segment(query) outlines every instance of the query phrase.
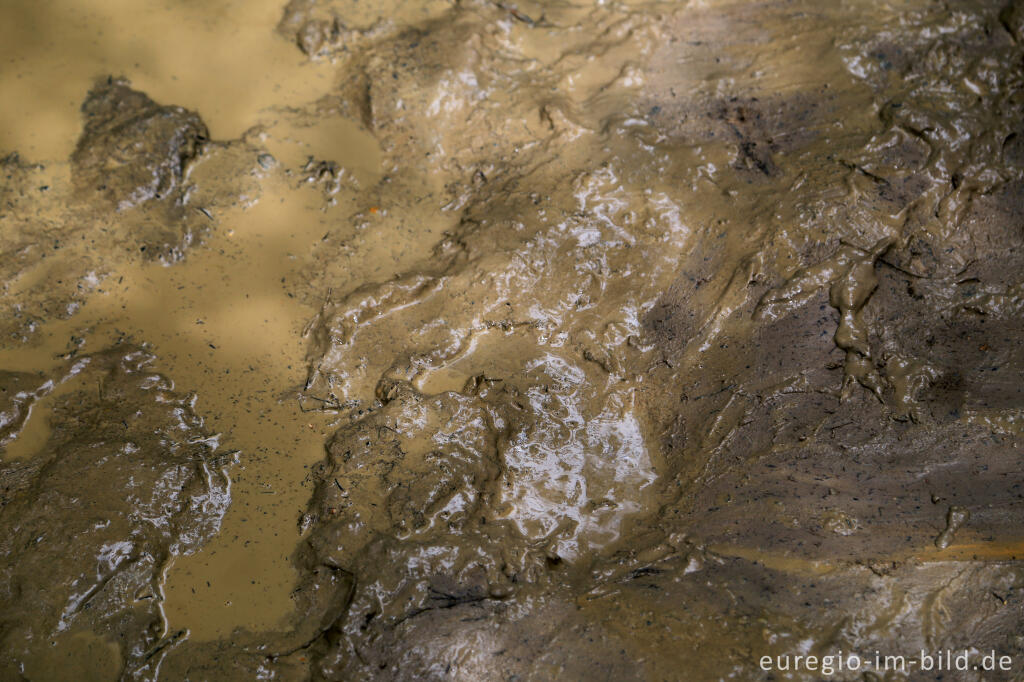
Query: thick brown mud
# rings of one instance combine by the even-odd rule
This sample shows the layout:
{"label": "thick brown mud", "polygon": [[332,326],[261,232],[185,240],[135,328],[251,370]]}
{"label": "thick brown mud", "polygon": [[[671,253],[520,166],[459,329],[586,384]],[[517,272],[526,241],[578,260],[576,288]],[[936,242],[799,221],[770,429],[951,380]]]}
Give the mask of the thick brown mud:
{"label": "thick brown mud", "polygon": [[[573,3],[283,1],[174,3],[144,12],[131,2],[93,0],[83,3],[9,3],[0,9],[0,96],[19,105],[0,113],[0,676],[4,679],[268,679],[1019,680],[1024,674],[1024,278],[1024,5],[1000,1]],[[945,651],[964,658],[964,669],[926,670]]]}

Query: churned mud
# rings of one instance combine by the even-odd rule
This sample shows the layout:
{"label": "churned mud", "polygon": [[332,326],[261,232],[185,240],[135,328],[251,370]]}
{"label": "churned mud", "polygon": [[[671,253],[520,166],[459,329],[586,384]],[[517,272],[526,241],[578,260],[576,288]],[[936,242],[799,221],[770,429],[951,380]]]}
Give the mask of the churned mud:
{"label": "churned mud", "polygon": [[[938,680],[921,668],[920,652],[966,651],[971,664],[940,679],[1019,680],[1024,669],[1024,4],[995,1],[560,2],[285,0],[171,4],[143,11],[125,0],[10,4],[0,8],[0,284],[0,678],[16,680],[651,679]],[[858,670],[782,667],[783,657],[842,654],[870,661]],[[875,652],[908,658],[905,669],[872,669]],[[1009,668],[981,670],[988,653],[1012,660]]]}

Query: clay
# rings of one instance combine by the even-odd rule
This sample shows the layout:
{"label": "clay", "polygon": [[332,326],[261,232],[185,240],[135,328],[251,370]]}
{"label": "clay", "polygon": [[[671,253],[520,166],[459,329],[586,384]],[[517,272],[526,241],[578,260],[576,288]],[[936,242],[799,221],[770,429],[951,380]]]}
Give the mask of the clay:
{"label": "clay", "polygon": [[189,163],[200,153],[202,144],[210,137],[206,127],[196,114],[179,107],[158,106],[143,93],[131,90],[127,81],[109,78],[100,82],[91,90],[82,106],[84,129],[72,156],[73,176],[81,191],[97,191],[118,210],[133,208],[152,200],[182,201],[181,184]]}
{"label": "clay", "polygon": [[200,154],[209,137],[206,127],[197,115],[180,107],[158,105],[143,93],[132,90],[127,81],[109,77],[95,84],[82,106],[84,128],[72,157],[72,179],[79,194],[87,201],[93,192],[98,196],[97,203],[106,203],[116,212],[130,211],[139,223],[134,229],[144,234],[156,232],[139,246],[140,251],[153,258],[177,259],[210,218],[186,205],[188,197],[185,182],[190,163]]}
{"label": "clay", "polygon": [[[218,112],[108,79],[86,87],[82,135],[68,162],[6,155],[1,222],[10,306],[22,316],[1,348],[0,441],[3,445],[0,532],[16,538],[28,519],[49,532],[81,522],[76,507],[32,506],[77,482],[77,505],[114,499],[109,526],[75,535],[69,557],[47,544],[11,552],[3,611],[11,672],[34,680],[62,667],[103,679],[820,679],[819,670],[782,669],[781,657],[970,650],[972,666],[990,650],[1014,659],[1010,671],[954,670],[949,680],[1017,679],[1024,663],[1024,512],[1019,452],[1024,409],[1022,85],[1019,3],[846,2],[563,3],[291,1],[274,3],[253,32],[238,20],[239,45],[289,50],[288,82],[310,85],[301,99],[280,82],[256,90],[255,124],[213,141]],[[142,562],[109,561],[87,610],[69,587],[116,543],[129,543]],[[53,270],[41,269],[43,245],[65,229],[100,236],[108,222],[118,239],[52,256]],[[83,277],[100,262],[91,290],[32,295],[26,282],[61,270]],[[158,530],[121,489],[135,475],[167,509]],[[116,456],[120,420],[139,413],[150,430],[131,437],[139,450]],[[146,346],[177,389],[124,361],[137,347]],[[833,679],[915,679],[918,671],[845,671]],[[96,652],[88,669],[36,646],[50,636],[62,652]],[[154,597],[128,599],[118,581],[148,586]],[[216,510],[195,503],[207,490],[221,494]],[[184,415],[182,434],[166,435],[171,413]],[[31,567],[45,559],[60,569],[46,576]],[[25,594],[47,592],[37,614]],[[165,474],[189,490],[154,485]]]}
{"label": "clay", "polygon": [[[190,408],[194,398],[174,392],[170,381],[149,369],[154,357],[140,348],[124,345],[100,354],[77,356],[48,381],[74,386],[53,405],[53,432],[43,448],[27,461],[5,461],[0,470],[0,535],[3,614],[0,618],[3,676],[10,679],[47,679],[75,670],[83,676],[136,678],[152,676],[162,650],[183,635],[170,629],[162,616],[162,574],[172,556],[192,552],[217,531],[230,499],[226,468],[233,460]],[[13,392],[21,377],[4,377],[4,392]]]}

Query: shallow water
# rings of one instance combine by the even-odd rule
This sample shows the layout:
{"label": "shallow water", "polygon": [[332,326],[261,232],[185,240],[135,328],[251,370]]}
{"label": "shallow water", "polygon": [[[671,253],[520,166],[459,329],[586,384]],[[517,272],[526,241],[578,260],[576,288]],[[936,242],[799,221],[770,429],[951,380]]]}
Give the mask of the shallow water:
{"label": "shallow water", "polygon": [[[7,3],[0,11],[0,97],[14,105],[0,111],[0,271],[3,275],[0,359],[0,645],[4,678],[276,679],[435,678],[819,679],[822,670],[765,670],[761,657],[969,650],[973,666],[990,650],[1013,658],[1011,671],[955,671],[953,679],[1016,679],[1024,668],[1020,423],[1024,408],[1021,257],[1024,180],[1021,71],[1024,7],[985,2],[457,3],[169,2],[157,7],[96,0],[82,3]],[[918,679],[910,670],[842,671],[832,679]]]}

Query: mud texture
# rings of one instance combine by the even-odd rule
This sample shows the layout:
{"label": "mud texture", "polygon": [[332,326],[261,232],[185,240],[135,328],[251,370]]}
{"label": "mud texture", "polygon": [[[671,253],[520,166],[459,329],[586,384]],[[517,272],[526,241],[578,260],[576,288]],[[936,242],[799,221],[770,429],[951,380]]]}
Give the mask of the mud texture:
{"label": "mud texture", "polygon": [[[164,230],[173,229],[182,230],[166,239],[169,255],[180,255],[179,243],[189,241],[196,230],[191,224],[203,219],[198,211],[189,211],[185,205],[186,188],[183,183],[189,163],[197,157],[210,135],[198,115],[179,107],[159,106],[144,94],[131,89],[126,81],[109,78],[95,85],[82,106],[84,129],[72,157],[72,178],[76,188],[88,202],[90,192],[99,196],[93,202],[108,205],[113,211],[124,212],[132,209],[145,215],[139,222],[154,223]],[[145,230],[140,224],[132,229]]]}
{"label": "mud texture", "polygon": [[[171,335],[155,318],[66,307],[100,294],[8,289],[5,361],[34,342],[55,309],[75,333],[43,371],[8,362],[0,380],[2,624],[5,676],[47,680],[58,669],[102,679],[728,679],[820,680],[821,670],[765,670],[763,656],[899,655],[968,650],[973,667],[991,650],[1014,661],[1009,671],[947,670],[941,680],[1019,680],[1024,673],[1024,317],[1024,5],[999,1],[604,3],[386,3],[292,0],[266,38],[291,43],[299,69],[331,68],[331,86],[315,100],[268,106],[262,122],[233,141],[213,142],[198,113],[156,102],[116,77],[96,80],[83,104],[83,131],[55,195],[33,193],[46,168],[7,155],[0,218],[9,281],[40,270],[43,244],[56,233],[118,236],[55,258],[60,268],[101,283],[161,267],[190,302],[175,308]],[[244,525],[252,520],[274,531],[270,547],[287,558],[287,607],[281,617],[227,617],[214,595],[246,595]],[[148,365],[206,387],[259,384],[261,388],[211,397],[210,418],[231,414],[225,437],[206,428],[197,405]],[[939,680],[916,661],[901,670],[840,670],[830,680]],[[278,355],[264,365],[239,339],[265,332]],[[250,490],[231,506],[227,477],[288,502],[263,506]],[[202,559],[204,544],[235,560],[227,580]],[[289,343],[301,330],[270,321],[309,312],[299,355]],[[243,231],[266,220],[289,232]],[[48,431],[30,412],[46,402]]]}
{"label": "mud texture", "polygon": [[[138,260],[155,260],[167,265],[180,259],[188,246],[209,233],[218,210],[236,203],[250,185],[246,172],[256,163],[243,140],[232,144],[209,141],[205,126],[196,114],[177,107],[159,105],[121,80],[106,76],[92,85],[82,106],[83,129],[69,162],[61,165],[29,162],[14,151],[0,159],[3,184],[0,188],[0,236],[4,299],[0,332],[6,340],[28,342],[45,322],[72,317],[107,277]],[[206,164],[193,178],[189,164],[203,150]]]}
{"label": "mud texture", "polygon": [[218,450],[218,437],[209,433],[191,407],[194,397],[175,393],[169,380],[149,369],[153,356],[136,347],[123,345],[97,355],[77,356],[50,377],[7,373],[0,384],[5,432],[15,431],[35,401],[54,391],[62,393],[52,404],[53,430],[44,447],[29,460],[6,462],[0,469],[0,536],[3,613],[0,624],[3,678],[56,679],[67,677],[144,679],[152,675],[162,650],[184,634],[168,632],[160,610],[162,572],[171,554],[190,553],[217,531],[230,499],[229,481],[223,470],[233,456]]}

